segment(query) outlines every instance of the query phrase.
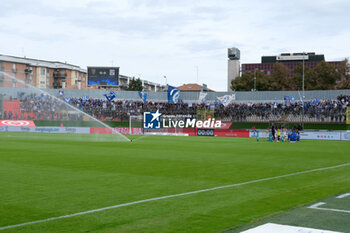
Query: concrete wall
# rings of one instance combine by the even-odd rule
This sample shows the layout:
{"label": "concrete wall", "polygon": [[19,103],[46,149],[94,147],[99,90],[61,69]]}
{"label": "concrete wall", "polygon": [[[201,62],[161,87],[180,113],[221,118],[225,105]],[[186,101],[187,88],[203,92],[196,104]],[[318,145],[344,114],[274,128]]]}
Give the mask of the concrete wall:
{"label": "concrete wall", "polygon": [[[302,93],[297,91],[267,91],[263,92],[208,92],[206,99],[210,102],[215,102],[219,96],[236,94],[236,102],[275,102],[273,101],[284,102],[284,96],[294,96],[295,101],[299,101]],[[341,94],[346,95],[350,95],[350,89],[346,90],[337,90],[315,91],[305,91],[305,101],[312,100],[316,98],[323,100],[334,99]],[[77,97],[77,98],[86,96],[98,99],[105,99],[104,94],[108,94],[110,91],[100,90],[76,90],[62,89],[65,97]],[[15,98],[18,92],[23,92],[27,94],[33,93],[40,94],[42,93],[38,89],[26,88],[22,88],[0,87],[0,94],[6,94],[5,98],[11,96]],[[141,101],[137,91],[117,91],[117,100],[126,100]],[[148,101],[154,101],[167,102],[167,92],[148,92]],[[180,92],[180,99],[186,102],[197,102],[199,97],[199,92]],[[59,89],[41,89],[44,91],[57,97]]]}

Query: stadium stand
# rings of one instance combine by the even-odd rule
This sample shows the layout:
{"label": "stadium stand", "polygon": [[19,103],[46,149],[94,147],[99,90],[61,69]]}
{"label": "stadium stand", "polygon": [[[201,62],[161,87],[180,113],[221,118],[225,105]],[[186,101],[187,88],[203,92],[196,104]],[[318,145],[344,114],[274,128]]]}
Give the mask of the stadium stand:
{"label": "stadium stand", "polygon": [[[199,109],[215,109],[214,114],[214,118],[229,122],[302,122],[341,123],[345,122],[346,108],[350,106],[349,101],[349,95],[338,95],[334,99],[318,100],[311,100],[304,102],[304,115],[301,101],[295,101],[287,104],[281,101],[265,102],[258,103],[247,100],[243,103],[232,103],[225,107],[217,102],[211,104],[182,102],[177,104],[172,104],[162,101],[147,101],[144,105],[139,98],[136,100],[118,100],[110,102],[99,98],[85,98],[69,97],[69,103],[79,109],[101,120],[128,121],[130,115],[140,115],[145,111],[155,111],[160,108],[162,114],[171,115],[179,114],[184,115],[196,115]],[[28,94],[21,92],[16,94],[17,99],[13,96],[4,99],[4,108],[3,119],[56,120],[83,120],[81,115],[71,114],[65,110],[64,104],[56,101],[51,96]]]}

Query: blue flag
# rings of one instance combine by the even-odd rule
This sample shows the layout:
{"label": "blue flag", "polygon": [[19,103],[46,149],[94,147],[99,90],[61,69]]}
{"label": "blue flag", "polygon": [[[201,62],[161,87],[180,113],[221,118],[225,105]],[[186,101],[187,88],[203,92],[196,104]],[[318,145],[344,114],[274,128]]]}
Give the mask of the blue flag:
{"label": "blue flag", "polygon": [[290,104],[290,97],[288,96],[284,96],[285,105],[289,106]]}
{"label": "blue flag", "polygon": [[147,97],[147,93],[145,93],[141,91],[139,91],[139,95],[144,105],[146,103]]}
{"label": "blue flag", "polygon": [[180,90],[172,86],[168,86],[168,102],[174,104],[176,104],[178,101],[180,93]]}
{"label": "blue flag", "polygon": [[116,95],[114,91],[110,91],[109,94],[105,94],[102,96],[105,96],[108,101],[111,102],[115,97],[116,99]]}
{"label": "blue flag", "polygon": [[317,105],[320,101],[320,99],[319,101],[316,97],[312,102],[311,104],[312,106]]}
{"label": "blue flag", "polygon": [[71,99],[69,98],[64,98],[65,102],[70,103],[71,101]]}
{"label": "blue flag", "polygon": [[273,108],[277,108],[278,106],[276,97],[275,100],[273,104]]}
{"label": "blue flag", "polygon": [[65,93],[61,90],[57,92],[60,94],[58,95],[63,96],[64,94]]}

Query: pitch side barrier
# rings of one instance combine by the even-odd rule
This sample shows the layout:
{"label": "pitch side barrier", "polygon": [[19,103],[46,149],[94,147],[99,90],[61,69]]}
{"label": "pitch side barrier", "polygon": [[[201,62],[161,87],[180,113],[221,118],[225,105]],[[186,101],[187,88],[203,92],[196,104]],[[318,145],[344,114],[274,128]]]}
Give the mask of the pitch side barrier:
{"label": "pitch side barrier", "polygon": [[114,128],[92,127],[40,127],[10,126],[0,126],[0,132],[18,132],[41,133],[58,133],[93,134],[115,134],[119,133],[125,135],[131,134],[134,135],[140,135],[144,134],[153,135],[151,134],[160,135],[175,135],[198,136],[207,136],[230,137],[249,137],[249,130],[241,129],[222,129],[192,128],[180,128],[176,129],[172,128],[164,128],[157,130],[148,131],[141,128],[118,127]]}
{"label": "pitch side barrier", "polygon": [[[317,131],[305,130],[300,133],[300,138],[303,139],[322,140],[335,140],[350,141],[350,131],[321,131],[323,130]],[[256,138],[258,131],[259,133],[259,137],[262,138],[268,138],[269,134],[268,130],[264,130],[258,129],[260,130],[250,130],[249,135],[249,137],[254,138]]]}
{"label": "pitch side barrier", "polygon": [[[142,128],[131,128],[125,127],[109,128],[87,127],[37,127],[15,126],[0,126],[0,132],[17,132],[40,133],[60,133],[83,134],[115,134],[119,133],[124,134],[142,135],[144,133]],[[185,134],[189,136],[207,136],[230,137],[246,137],[255,138],[259,131],[259,138],[268,138],[268,130],[229,129],[215,129],[197,128],[196,130],[192,129],[177,129],[176,132],[178,134]],[[326,140],[335,140],[350,141],[350,131],[307,131],[307,130],[300,133],[301,139]],[[175,132],[174,129],[168,129],[161,132],[170,135]]]}
{"label": "pitch side barrier", "polygon": [[82,134],[90,134],[90,128],[88,127],[34,127],[16,126],[0,126],[0,132],[19,132],[38,133],[63,133]]}

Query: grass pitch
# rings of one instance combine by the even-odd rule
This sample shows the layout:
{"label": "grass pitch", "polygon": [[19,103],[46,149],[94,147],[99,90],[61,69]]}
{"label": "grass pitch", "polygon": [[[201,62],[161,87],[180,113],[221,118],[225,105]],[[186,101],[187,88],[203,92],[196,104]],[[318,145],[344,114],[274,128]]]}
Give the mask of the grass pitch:
{"label": "grass pitch", "polygon": [[[254,139],[238,138],[149,136],[131,142],[115,142],[102,137],[101,141],[91,140],[91,135],[62,135],[54,134],[0,133],[0,227],[35,221],[152,198],[182,193],[283,175],[308,170],[350,163],[350,143],[339,141],[303,141],[299,143],[269,143],[264,141],[257,143]],[[0,232],[75,232],[219,232],[229,228],[241,226],[289,209],[338,193],[350,190],[350,165],[338,168],[320,171],[188,195],[146,202],[67,218],[2,230]]]}
{"label": "grass pitch", "polygon": [[[312,228],[317,229],[321,229],[334,232],[342,232],[346,233],[350,232],[349,212],[343,212],[346,211],[350,211],[350,196],[346,196],[345,198],[339,198],[339,194],[334,196],[319,200],[315,203],[311,203],[314,205],[320,202],[325,203],[320,206],[322,208],[327,208],[322,210],[318,209],[310,208],[310,204],[304,206],[293,208],[290,210],[271,216],[241,227],[230,229],[223,233],[238,233],[250,229],[263,225],[267,223],[272,223],[285,225],[290,226],[298,226]],[[299,232],[316,232],[314,231],[305,231],[300,230]],[[338,210],[338,211],[331,210],[333,209]],[[348,194],[348,192],[344,194]]]}

